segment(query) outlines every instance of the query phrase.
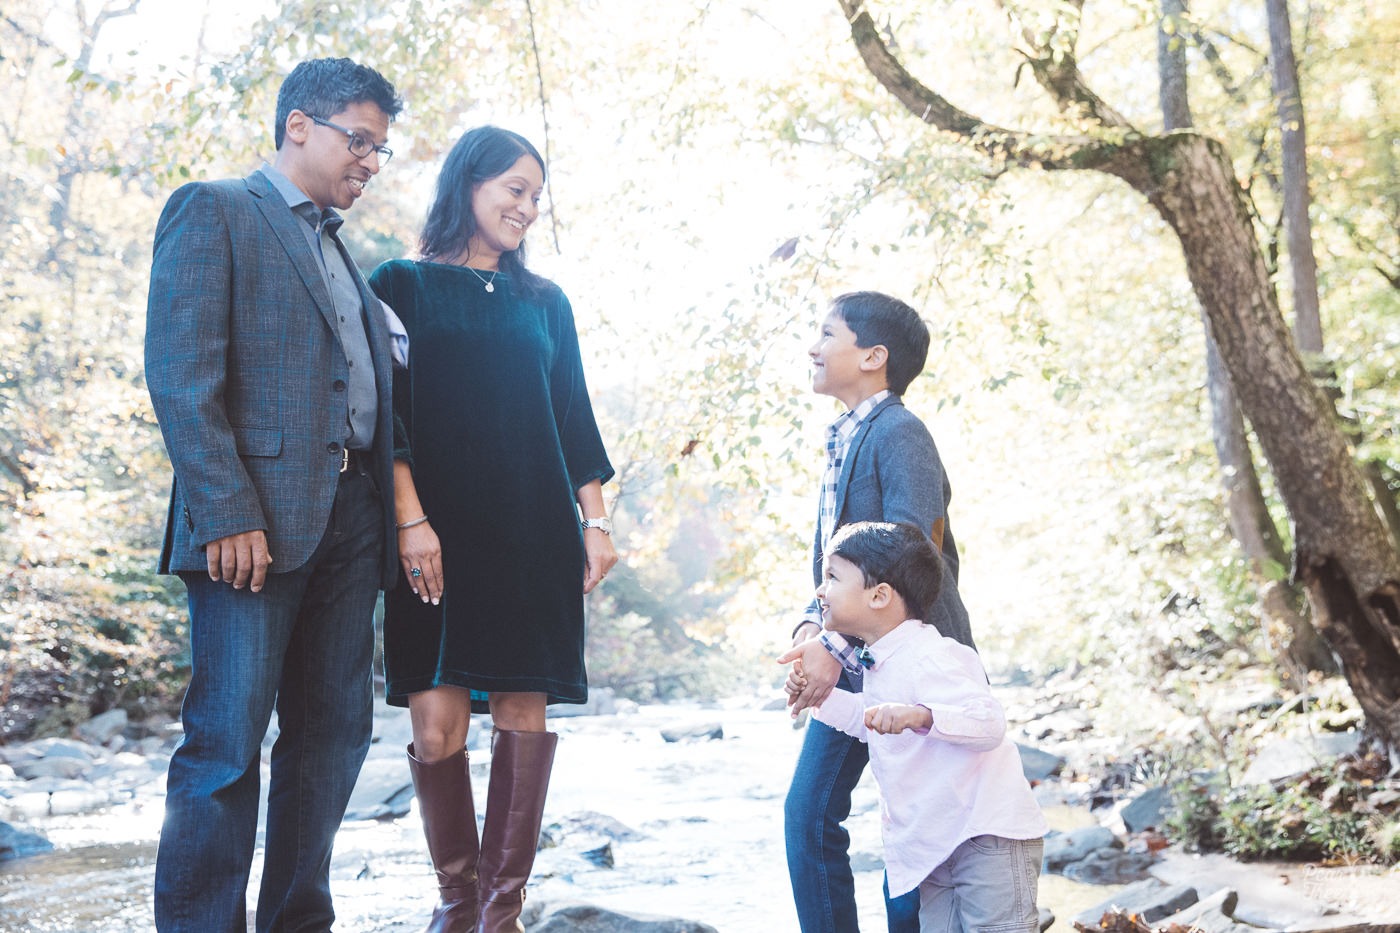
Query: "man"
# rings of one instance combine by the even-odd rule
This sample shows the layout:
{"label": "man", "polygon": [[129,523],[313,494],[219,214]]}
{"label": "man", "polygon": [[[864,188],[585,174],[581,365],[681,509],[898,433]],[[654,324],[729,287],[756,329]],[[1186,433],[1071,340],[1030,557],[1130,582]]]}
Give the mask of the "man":
{"label": "man", "polygon": [[328,886],[332,843],[371,738],[373,611],[378,589],[392,585],[396,570],[392,502],[391,360],[384,314],[336,234],[342,218],[392,153],[384,145],[389,124],[402,106],[392,85],[376,72],[344,58],[303,62],[284,80],[277,101],[274,162],[244,179],[185,185],[171,196],[157,225],[148,307],[146,369],[148,385],[175,474],[160,570],[180,575],[188,591],[192,674],[182,711],[184,738],[171,759],[155,882],[157,930],[214,933],[246,929],[246,892],[258,823],[261,742],[276,707],[280,734],[272,750],[262,879],[256,914],[256,930],[327,931],[335,920]]}

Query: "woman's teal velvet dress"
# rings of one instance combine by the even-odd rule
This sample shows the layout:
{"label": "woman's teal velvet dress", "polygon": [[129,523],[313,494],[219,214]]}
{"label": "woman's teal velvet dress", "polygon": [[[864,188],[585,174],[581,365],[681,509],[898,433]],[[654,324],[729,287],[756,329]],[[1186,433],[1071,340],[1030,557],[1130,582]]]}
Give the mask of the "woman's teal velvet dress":
{"label": "woman's teal velvet dress", "polygon": [[585,703],[583,583],[585,559],[575,491],[593,480],[607,481],[613,474],[589,401],[571,306],[559,287],[542,279],[538,294],[526,295],[506,274],[496,274],[490,294],[473,271],[458,266],[399,260],[383,263],[370,277],[371,288],[400,316],[410,337],[409,368],[395,371],[396,457],[411,463],[417,493],[443,548],[444,593],[439,607],[423,603],[402,580],[385,598],[384,635],[387,701],[405,706],[409,694],[446,684],[473,689],[473,708],[485,711],[483,692],[540,692],[552,703]]}

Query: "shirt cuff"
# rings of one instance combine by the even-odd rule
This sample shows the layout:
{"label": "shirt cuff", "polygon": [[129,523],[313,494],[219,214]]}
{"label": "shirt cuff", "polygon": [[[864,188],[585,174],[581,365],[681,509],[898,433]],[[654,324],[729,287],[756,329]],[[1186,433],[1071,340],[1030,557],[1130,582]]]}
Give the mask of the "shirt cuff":
{"label": "shirt cuff", "polygon": [[825,648],[842,666],[849,673],[854,676],[858,676],[863,673],[863,669],[855,657],[858,648],[846,641],[843,637],[836,633],[823,631],[820,637],[822,643]]}

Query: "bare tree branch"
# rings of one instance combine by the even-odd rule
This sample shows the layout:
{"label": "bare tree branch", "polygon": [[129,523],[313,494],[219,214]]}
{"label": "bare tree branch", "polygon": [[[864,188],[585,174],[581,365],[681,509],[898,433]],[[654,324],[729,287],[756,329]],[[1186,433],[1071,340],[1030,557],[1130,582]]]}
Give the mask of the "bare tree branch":
{"label": "bare tree branch", "polygon": [[[1128,120],[1107,103],[1087,85],[1079,69],[1076,54],[1083,0],[1072,0],[1067,4],[1073,16],[1059,19],[1043,40],[1028,26],[1022,25],[1021,34],[1031,52],[1022,52],[1038,82],[1052,97],[1062,114],[1103,126],[1133,129]],[[1006,0],[997,0],[998,5],[1014,20],[1015,12],[1007,7]]]}
{"label": "bare tree branch", "polygon": [[869,71],[909,112],[924,122],[963,139],[983,154],[999,162],[1050,169],[1102,169],[1119,158],[1124,146],[1138,140],[1138,135],[1127,126],[1114,124],[1102,135],[1035,134],[997,126],[963,111],[913,77],[895,56],[861,0],[838,0],[850,26],[853,41]]}
{"label": "bare tree branch", "polygon": [[[542,63],[536,36],[535,19],[532,0],[526,0],[526,5],[529,23],[531,45],[535,61],[544,138],[544,153],[546,165],[552,164],[547,98],[542,69]],[[556,253],[561,253],[557,214],[550,186],[550,217],[552,237]]]}

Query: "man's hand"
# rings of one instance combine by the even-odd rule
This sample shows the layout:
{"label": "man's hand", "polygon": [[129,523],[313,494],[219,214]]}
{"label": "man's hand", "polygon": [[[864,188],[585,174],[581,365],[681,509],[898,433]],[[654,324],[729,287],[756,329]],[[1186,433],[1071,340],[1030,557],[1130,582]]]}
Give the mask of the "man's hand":
{"label": "man's hand", "polygon": [[819,638],[811,638],[796,645],[778,659],[778,663],[794,665],[785,686],[788,697],[788,706],[791,716],[796,719],[803,709],[819,706],[828,697],[840,677],[841,665],[828,651]]}
{"label": "man's hand", "polygon": [[241,589],[247,585],[253,593],[261,592],[272,558],[268,550],[266,534],[263,530],[253,530],[220,538],[206,545],[207,568],[210,580],[231,583],[234,589]]}
{"label": "man's hand", "polygon": [[889,703],[866,708],[864,721],[867,729],[880,734],[895,734],[913,729],[927,731],[932,725],[932,715],[930,710],[924,706]]}

